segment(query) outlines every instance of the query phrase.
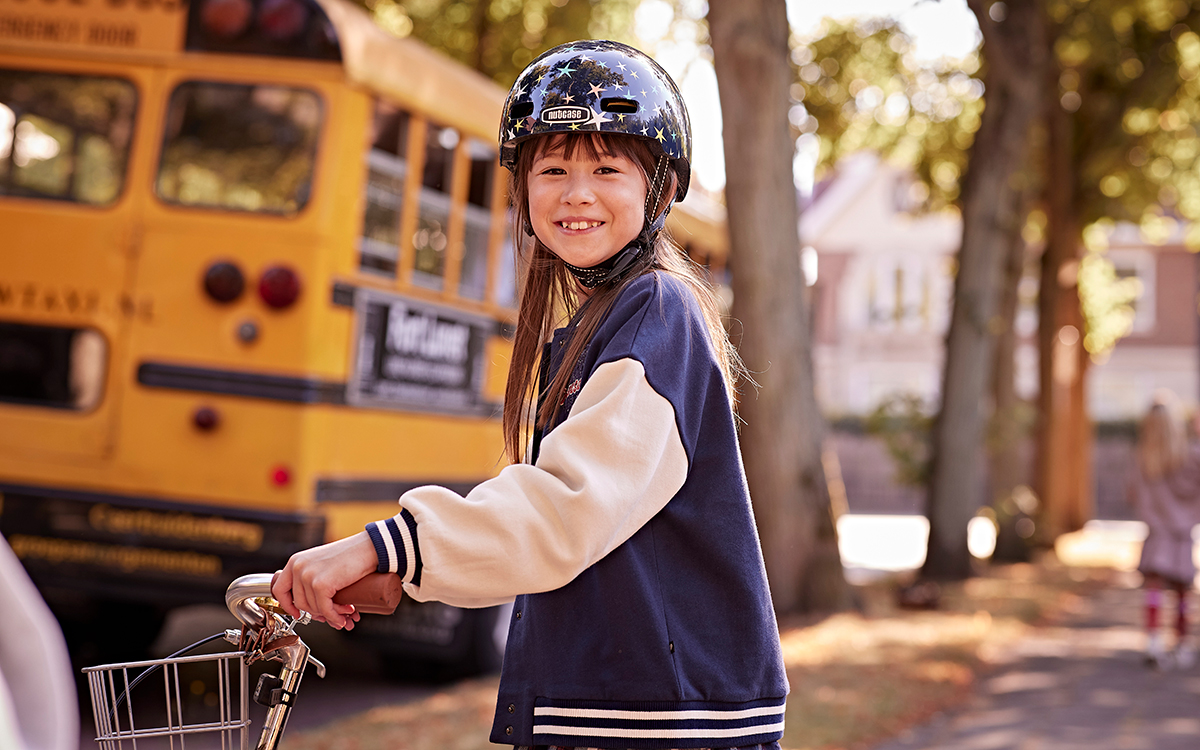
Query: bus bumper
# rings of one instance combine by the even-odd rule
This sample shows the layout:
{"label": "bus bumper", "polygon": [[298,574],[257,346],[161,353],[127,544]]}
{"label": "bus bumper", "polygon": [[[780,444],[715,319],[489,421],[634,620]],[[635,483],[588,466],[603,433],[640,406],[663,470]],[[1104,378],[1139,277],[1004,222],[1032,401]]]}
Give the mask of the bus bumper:
{"label": "bus bumper", "polygon": [[112,600],[147,604],[164,609],[199,603],[223,603],[225,590],[230,582],[243,574],[269,572],[280,569],[292,553],[324,542],[324,520],[317,515],[257,512],[148,498],[105,495],[53,488],[1,485],[0,530],[47,601],[56,609],[83,600]]}

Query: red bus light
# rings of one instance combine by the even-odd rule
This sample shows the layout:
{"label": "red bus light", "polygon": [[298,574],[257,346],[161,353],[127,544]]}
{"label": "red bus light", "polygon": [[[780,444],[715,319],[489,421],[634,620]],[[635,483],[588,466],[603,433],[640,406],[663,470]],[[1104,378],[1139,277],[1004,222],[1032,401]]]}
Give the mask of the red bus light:
{"label": "red bus light", "polygon": [[244,32],[248,26],[252,13],[252,8],[250,0],[205,0],[204,4],[201,9],[201,22],[205,32],[221,39],[231,39],[238,36]]}
{"label": "red bus light", "polygon": [[283,309],[293,304],[299,296],[301,289],[300,280],[297,274],[291,269],[285,266],[273,266],[264,271],[259,283],[259,293],[264,302],[269,306],[276,309]]}
{"label": "red bus light", "polygon": [[243,274],[237,265],[229,262],[220,261],[212,264],[206,269],[203,279],[203,287],[210,298],[219,303],[225,304],[236,300],[243,292],[245,283]]}
{"label": "red bus light", "polygon": [[274,485],[282,487],[288,485],[292,479],[288,467],[281,465],[274,468],[271,473],[271,479]]}
{"label": "red bus light", "polygon": [[286,41],[296,36],[303,30],[308,19],[309,11],[299,0],[263,0],[258,12],[258,24],[264,36],[271,40],[279,42]]}

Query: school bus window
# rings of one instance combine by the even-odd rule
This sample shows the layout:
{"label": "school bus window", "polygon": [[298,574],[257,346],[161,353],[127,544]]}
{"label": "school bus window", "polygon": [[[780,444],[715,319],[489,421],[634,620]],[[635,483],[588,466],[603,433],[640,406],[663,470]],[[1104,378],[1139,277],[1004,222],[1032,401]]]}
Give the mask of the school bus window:
{"label": "school bus window", "polygon": [[0,195],[64,200],[98,206],[111,205],[123,189],[137,102],[136,88],[128,80],[107,77],[53,74],[31,71],[0,69]]}
{"label": "school bus window", "polygon": [[451,203],[453,155],[459,141],[459,132],[451,128],[432,125],[428,129],[422,185],[419,197],[418,224],[413,238],[414,258],[413,282],[419,285],[434,289],[442,289],[444,271],[445,251],[448,244],[448,231]]}
{"label": "school bus window", "polygon": [[98,404],[102,396],[107,357],[107,346],[103,336],[94,329],[0,323],[0,402],[83,411],[89,410]]}
{"label": "school bus window", "polygon": [[467,144],[470,166],[467,204],[465,210],[464,242],[459,294],[464,298],[482,301],[485,293],[488,255],[488,248],[491,224],[491,203],[493,183],[498,157],[497,153],[484,142],[472,138]]}
{"label": "school bus window", "polygon": [[517,301],[517,283],[516,260],[512,240],[512,211],[508,210],[506,214],[506,224],[503,234],[503,245],[499,254],[499,264],[496,270],[494,283],[493,296],[497,304],[506,307],[515,308]]}
{"label": "school bus window", "polygon": [[322,116],[322,103],[313,91],[282,86],[234,84],[194,81],[183,83],[173,91],[169,101],[163,149],[156,185],[157,194],[166,202],[195,207],[290,215],[298,213],[308,201]]}
{"label": "school bus window", "polygon": [[371,147],[367,155],[368,170],[363,228],[360,246],[360,267],[365,270],[376,271],[395,277],[399,258],[399,230],[407,166],[406,155],[410,117],[408,113],[383,102],[377,102],[371,137]]}

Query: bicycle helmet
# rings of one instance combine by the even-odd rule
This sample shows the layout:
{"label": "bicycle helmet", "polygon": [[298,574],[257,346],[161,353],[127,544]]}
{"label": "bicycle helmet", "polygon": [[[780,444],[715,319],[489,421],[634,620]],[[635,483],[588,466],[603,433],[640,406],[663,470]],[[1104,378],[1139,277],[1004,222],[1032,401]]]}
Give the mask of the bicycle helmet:
{"label": "bicycle helmet", "polygon": [[607,40],[582,40],[552,48],[531,62],[518,77],[504,104],[499,135],[500,163],[511,171],[514,167],[520,142],[541,134],[595,131],[603,133],[624,133],[654,142],[669,160],[678,180],[675,200],[682,200],[688,191],[692,147],[690,123],[685,103],[674,81],[660,65],[644,53],[624,44]]}

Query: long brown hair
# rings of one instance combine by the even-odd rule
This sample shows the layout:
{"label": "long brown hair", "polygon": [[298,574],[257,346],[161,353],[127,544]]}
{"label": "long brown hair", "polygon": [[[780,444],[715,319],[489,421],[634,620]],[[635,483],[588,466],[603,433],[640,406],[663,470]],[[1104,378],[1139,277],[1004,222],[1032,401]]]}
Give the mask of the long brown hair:
{"label": "long brown hair", "polygon": [[[513,243],[519,267],[525,267],[512,357],[506,387],[503,415],[503,430],[506,454],[512,462],[524,461],[526,429],[533,424],[544,427],[553,417],[563,397],[573,366],[564,364],[546,388],[546,396],[539,411],[535,404],[542,345],[551,339],[554,329],[577,317],[575,330],[563,356],[563,363],[575,363],[621,291],[638,276],[655,271],[667,273],[683,281],[695,297],[705,317],[712,349],[723,372],[732,403],[742,366],[722,324],[717,296],[702,269],[662,230],[648,253],[643,253],[627,273],[618,280],[598,286],[582,307],[575,296],[576,282],[555,254],[525,228],[531,226],[527,182],[535,158],[548,151],[560,152],[568,160],[578,152],[592,161],[608,156],[623,156],[639,166],[647,189],[662,151],[645,139],[619,134],[574,133],[536,138],[523,143],[510,176],[509,195],[513,211]],[[674,176],[661,192],[655,215],[664,210],[675,192]]]}
{"label": "long brown hair", "polygon": [[1169,405],[1160,401],[1153,404],[1139,426],[1136,454],[1137,462],[1143,476],[1152,481],[1174,472],[1183,463],[1187,449],[1187,439],[1182,422],[1173,414]]}

